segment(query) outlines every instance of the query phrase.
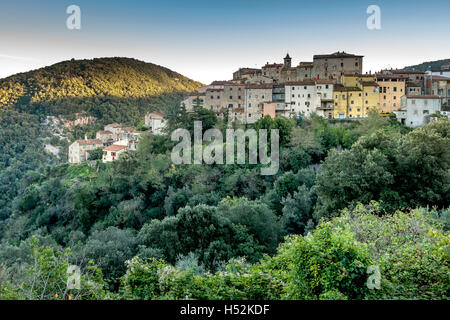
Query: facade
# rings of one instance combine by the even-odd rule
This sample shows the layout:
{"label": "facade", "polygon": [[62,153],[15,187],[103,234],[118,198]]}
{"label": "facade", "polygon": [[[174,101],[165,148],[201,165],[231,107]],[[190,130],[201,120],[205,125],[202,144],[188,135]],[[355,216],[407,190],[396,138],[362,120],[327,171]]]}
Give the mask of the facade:
{"label": "facade", "polygon": [[145,115],[145,126],[150,129],[153,134],[161,134],[166,125],[166,120],[161,112],[153,112]]}
{"label": "facade", "polygon": [[376,77],[373,75],[359,75],[361,74],[351,75],[346,75],[341,76],[341,84],[336,85],[333,93],[334,104],[333,117],[338,119],[349,118],[357,118],[366,117],[371,110],[378,110],[379,104],[379,89],[378,85],[375,81]]}
{"label": "facade", "polygon": [[338,83],[342,75],[347,74],[362,74],[363,56],[345,53],[346,52],[336,52],[332,54],[318,55],[314,55],[313,60],[313,65],[311,73],[312,78],[319,80],[332,80],[336,83]]}
{"label": "facade", "polygon": [[245,88],[245,96],[244,105],[245,119],[246,123],[253,123],[262,117],[261,103],[266,102],[272,102],[272,90],[273,86],[269,84],[247,84]]}
{"label": "facade", "polygon": [[89,159],[89,152],[103,146],[102,140],[96,139],[85,139],[83,140],[77,140],[69,146],[68,157],[69,163],[80,163]]}
{"label": "facade", "polygon": [[430,117],[434,114],[438,113],[441,109],[441,100],[439,96],[433,95],[404,95],[401,100],[401,109],[394,112],[396,115],[397,121],[409,127],[415,128],[426,124],[430,121]]}
{"label": "facade", "polygon": [[101,130],[96,133],[96,139],[101,140],[103,144],[104,145],[108,145],[112,144],[114,140],[112,132],[107,130]]}
{"label": "facade", "polygon": [[430,77],[431,87],[431,94],[433,95],[437,95],[440,97],[442,106],[450,106],[450,78],[441,76],[433,76],[432,79]]}
{"label": "facade", "polygon": [[421,95],[423,86],[415,82],[407,81],[406,84],[406,95]]}
{"label": "facade", "polygon": [[109,146],[108,146],[103,149],[103,154],[102,161],[103,163],[110,162],[111,162],[118,159],[120,155],[127,151],[127,146],[123,145],[114,144]]}
{"label": "facade", "polygon": [[388,75],[382,74],[377,74],[377,83],[379,86],[379,107],[378,112],[382,114],[388,114],[399,109],[401,104],[401,97],[405,95],[406,89],[406,79],[401,76]]}
{"label": "facade", "polygon": [[117,123],[112,123],[114,124],[109,124],[104,127],[104,131],[108,131],[112,132],[112,139],[115,140],[119,140],[122,130],[122,125],[121,125]]}
{"label": "facade", "polygon": [[183,104],[187,112],[192,112],[196,108],[202,108],[204,107],[205,97],[205,93],[195,92],[191,92],[193,93],[189,93],[187,97],[182,101],[182,106]]}

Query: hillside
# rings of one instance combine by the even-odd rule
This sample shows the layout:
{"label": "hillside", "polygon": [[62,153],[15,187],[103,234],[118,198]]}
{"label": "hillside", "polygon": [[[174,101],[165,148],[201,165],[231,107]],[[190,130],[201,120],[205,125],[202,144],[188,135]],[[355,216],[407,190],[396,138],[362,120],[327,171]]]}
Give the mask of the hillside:
{"label": "hillside", "polygon": [[439,60],[426,62],[419,64],[405,67],[404,69],[413,70],[417,70],[426,71],[430,69],[430,66],[432,70],[440,69],[442,67],[440,66],[450,65],[450,59],[442,59],[444,60]]}
{"label": "hillside", "polygon": [[[128,58],[99,58],[90,60],[73,60],[61,62],[51,66],[32,71],[11,76],[0,80],[0,109],[14,109],[40,115],[62,115],[69,116],[81,112],[85,112],[100,119],[105,118],[116,121],[136,122],[138,117],[142,117],[143,113],[156,107],[162,107],[166,104],[177,103],[183,93],[197,89],[201,84],[173,71],[157,65]],[[123,112],[123,108],[127,111],[128,116]]]}

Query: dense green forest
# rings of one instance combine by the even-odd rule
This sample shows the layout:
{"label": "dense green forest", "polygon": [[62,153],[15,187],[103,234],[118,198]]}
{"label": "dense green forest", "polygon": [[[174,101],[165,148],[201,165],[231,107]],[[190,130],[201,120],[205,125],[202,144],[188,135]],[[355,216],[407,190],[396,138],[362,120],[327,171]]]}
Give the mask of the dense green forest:
{"label": "dense green forest", "polygon": [[450,59],[443,59],[441,60],[431,61],[411,66],[405,67],[405,69],[414,70],[428,71],[431,67],[432,70],[437,70],[441,69],[442,66],[446,66],[450,65]]}
{"label": "dense green forest", "polygon": [[[450,121],[444,119],[415,130],[408,129],[391,119],[372,114],[362,121],[330,121],[314,116],[310,119],[262,118],[253,127],[257,129],[280,129],[280,169],[275,176],[260,176],[259,165],[172,165],[170,152],[174,144],[168,135],[142,137],[136,153],[129,153],[112,163],[93,166],[49,163],[29,172],[18,183],[18,189],[10,199],[10,210],[3,220],[0,235],[0,294],[3,299],[367,299],[448,299],[450,276],[448,268],[450,237]],[[193,120],[203,120],[205,130],[211,126],[225,131],[227,125],[208,110],[199,109],[193,115],[181,110],[167,114],[170,130],[181,127],[192,130]],[[79,265],[82,271],[81,290],[66,289],[67,265]],[[369,266],[378,266],[381,277],[380,289],[371,289],[366,286]]]}
{"label": "dense green forest", "polygon": [[[129,58],[101,58],[90,60],[74,60],[62,62],[48,67],[16,75],[0,80],[0,222],[0,230],[5,220],[12,214],[13,199],[30,183],[28,179],[49,167],[65,161],[69,142],[86,134],[91,137],[106,124],[117,122],[133,126],[142,126],[145,114],[156,109],[173,110],[179,106],[182,97],[189,91],[197,89],[201,84],[163,67]],[[57,136],[47,124],[47,116],[57,116],[67,120],[73,120],[81,116],[90,116],[96,119],[94,123],[82,126],[61,127],[64,137]],[[58,157],[44,150],[44,143],[60,148],[61,153]]]}

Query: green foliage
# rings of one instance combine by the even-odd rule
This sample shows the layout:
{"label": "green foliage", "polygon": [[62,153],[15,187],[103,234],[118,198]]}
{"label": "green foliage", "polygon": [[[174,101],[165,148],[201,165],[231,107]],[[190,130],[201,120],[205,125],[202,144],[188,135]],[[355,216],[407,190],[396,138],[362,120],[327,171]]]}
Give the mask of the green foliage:
{"label": "green foliage", "polygon": [[72,254],[69,249],[62,251],[55,251],[50,247],[40,246],[37,238],[31,239],[31,253],[33,260],[27,271],[27,276],[19,287],[7,282],[0,287],[0,299],[43,300],[49,300],[58,299],[67,300],[90,299],[104,299],[108,297],[108,293],[104,289],[104,284],[101,271],[90,261],[85,269],[80,276],[80,288],[69,289],[67,285],[69,276],[68,269]]}

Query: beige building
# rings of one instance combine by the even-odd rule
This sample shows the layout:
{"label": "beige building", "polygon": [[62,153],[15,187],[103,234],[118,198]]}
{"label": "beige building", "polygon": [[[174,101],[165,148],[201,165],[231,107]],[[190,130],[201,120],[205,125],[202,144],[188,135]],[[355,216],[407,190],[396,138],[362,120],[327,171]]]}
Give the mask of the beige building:
{"label": "beige building", "polygon": [[112,123],[114,124],[109,124],[104,127],[104,131],[108,131],[112,133],[112,136],[113,140],[119,140],[122,132],[122,125],[121,125],[117,123]]}
{"label": "beige building", "polygon": [[89,152],[98,148],[103,147],[102,141],[98,139],[86,139],[82,140],[77,140],[69,146],[68,157],[69,163],[80,163],[89,159]]}
{"label": "beige building", "polygon": [[405,95],[406,91],[406,79],[401,76],[388,75],[382,74],[377,74],[377,83],[379,87],[379,107],[378,112],[382,114],[388,114],[394,111],[399,109],[401,104],[401,97]]}
{"label": "beige building", "polygon": [[415,82],[409,81],[407,81],[406,84],[406,95],[421,95],[422,93],[422,88],[423,86]]}
{"label": "beige building", "polygon": [[101,140],[104,146],[105,145],[109,145],[113,143],[114,139],[113,137],[114,137],[112,132],[107,130],[101,130],[96,133],[96,139]]}
{"label": "beige building", "polygon": [[114,144],[109,146],[108,146],[103,149],[103,154],[102,161],[103,163],[110,162],[117,160],[121,154],[125,153],[127,150],[127,146],[123,145]]}
{"label": "beige building", "polygon": [[432,95],[437,95],[440,97],[441,101],[441,105],[444,106],[449,107],[450,105],[450,79],[449,77],[439,76],[434,76],[436,75],[432,76],[431,91]]}
{"label": "beige building", "polygon": [[272,102],[272,85],[268,84],[247,84],[245,88],[245,99],[244,106],[245,114],[246,120],[245,118],[246,123],[253,123],[263,116],[262,115],[261,104],[264,102]]}
{"label": "beige building", "polygon": [[195,92],[193,92],[188,94],[188,95],[181,103],[185,108],[187,112],[193,112],[195,108],[202,108],[204,107],[205,97],[205,93]]}

